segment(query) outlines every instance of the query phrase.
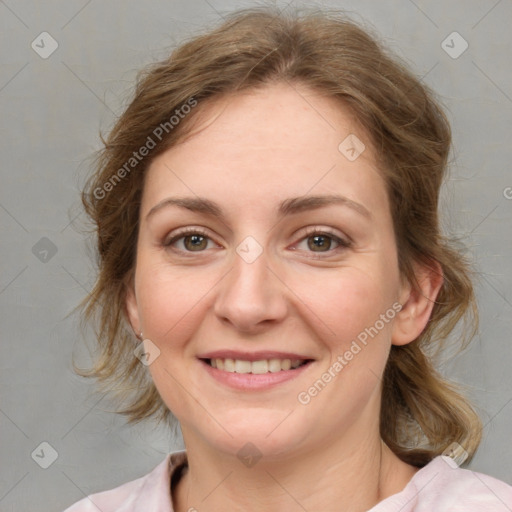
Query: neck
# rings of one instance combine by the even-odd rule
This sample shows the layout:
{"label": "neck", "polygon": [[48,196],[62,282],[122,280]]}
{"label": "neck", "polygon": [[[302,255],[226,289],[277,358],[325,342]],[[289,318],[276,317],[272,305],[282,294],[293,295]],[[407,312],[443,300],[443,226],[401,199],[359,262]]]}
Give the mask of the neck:
{"label": "neck", "polygon": [[385,498],[401,491],[412,477],[417,469],[400,461],[378,436],[353,445],[344,435],[344,442],[333,443],[332,439],[310,452],[272,458],[264,457],[251,467],[244,466],[237,457],[228,456],[195,443],[187,443],[197,449],[187,451],[189,467],[173,492],[174,512],[184,512],[198,510],[206,512],[222,510],[243,510],[249,512],[273,512],[313,510],[343,510],[349,512],[360,512],[368,510]]}

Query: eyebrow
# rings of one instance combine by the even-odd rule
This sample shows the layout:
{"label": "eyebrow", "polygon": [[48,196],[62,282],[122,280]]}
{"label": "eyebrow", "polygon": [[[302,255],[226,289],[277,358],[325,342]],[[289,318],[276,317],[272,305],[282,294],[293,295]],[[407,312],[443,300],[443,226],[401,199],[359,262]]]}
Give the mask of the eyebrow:
{"label": "eyebrow", "polygon": [[[338,195],[322,195],[320,196],[302,196],[287,199],[280,203],[278,210],[278,214],[280,217],[318,209],[328,206],[337,205],[348,207],[368,219],[372,218],[370,211],[364,206],[344,196]],[[165,199],[152,207],[146,216],[146,221],[158,211],[166,207],[175,206],[199,213],[222,219],[226,218],[221,207],[216,203],[208,199],[200,197],[175,197]]]}

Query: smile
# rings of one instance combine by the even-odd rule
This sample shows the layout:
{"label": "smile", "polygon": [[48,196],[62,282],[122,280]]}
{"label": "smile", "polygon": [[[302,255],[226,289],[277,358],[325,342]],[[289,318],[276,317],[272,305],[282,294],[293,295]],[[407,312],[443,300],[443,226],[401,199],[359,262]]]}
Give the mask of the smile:
{"label": "smile", "polygon": [[213,380],[232,389],[246,391],[264,391],[298,378],[317,362],[306,352],[290,352],[271,350],[244,351],[225,348],[201,353],[196,356],[202,367]]}
{"label": "smile", "polygon": [[242,360],[243,359],[217,358],[213,358],[204,360],[212,367],[226,372],[244,374],[255,374],[276,373],[282,371],[292,370],[308,363],[309,360],[293,359],[266,359],[254,361]]}

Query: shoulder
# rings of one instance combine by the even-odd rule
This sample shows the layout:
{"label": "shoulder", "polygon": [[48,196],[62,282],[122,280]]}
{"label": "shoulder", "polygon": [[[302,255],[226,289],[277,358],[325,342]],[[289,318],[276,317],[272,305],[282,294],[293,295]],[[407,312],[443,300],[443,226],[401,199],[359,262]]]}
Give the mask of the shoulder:
{"label": "shoulder", "polygon": [[174,470],[187,459],[185,451],[179,451],[168,455],[164,460],[149,473],[142,477],[119,486],[113,489],[89,495],[68,508],[63,512],[96,512],[100,510],[104,512],[141,512],[149,510],[153,512],[172,512],[172,501],[170,493],[170,479]]}
{"label": "shoulder", "polygon": [[512,487],[506,483],[490,476],[466,469],[458,468],[450,457],[438,456],[426,466],[417,472],[401,493],[390,497],[372,509],[372,512],[389,512],[397,510],[404,512],[455,512],[510,512],[512,508]]}

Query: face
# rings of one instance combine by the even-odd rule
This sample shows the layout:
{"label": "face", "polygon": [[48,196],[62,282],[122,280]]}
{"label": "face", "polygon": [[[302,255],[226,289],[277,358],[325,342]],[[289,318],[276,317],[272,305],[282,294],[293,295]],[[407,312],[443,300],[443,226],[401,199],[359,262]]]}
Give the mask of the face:
{"label": "face", "polygon": [[[180,422],[185,441],[200,443],[225,453],[234,453],[250,441],[265,455],[306,451],[346,436],[363,437],[378,424],[381,378],[399,318],[398,304],[406,302],[408,290],[401,285],[389,202],[367,137],[348,110],[306,88],[274,85],[209,105],[208,121],[191,137],[159,156],[148,169],[142,201],[134,285],[128,295],[127,310],[135,332],[143,331],[150,354],[157,347],[160,353],[148,368],[163,399]],[[359,147],[342,142],[352,133],[367,147],[355,160]]]}

